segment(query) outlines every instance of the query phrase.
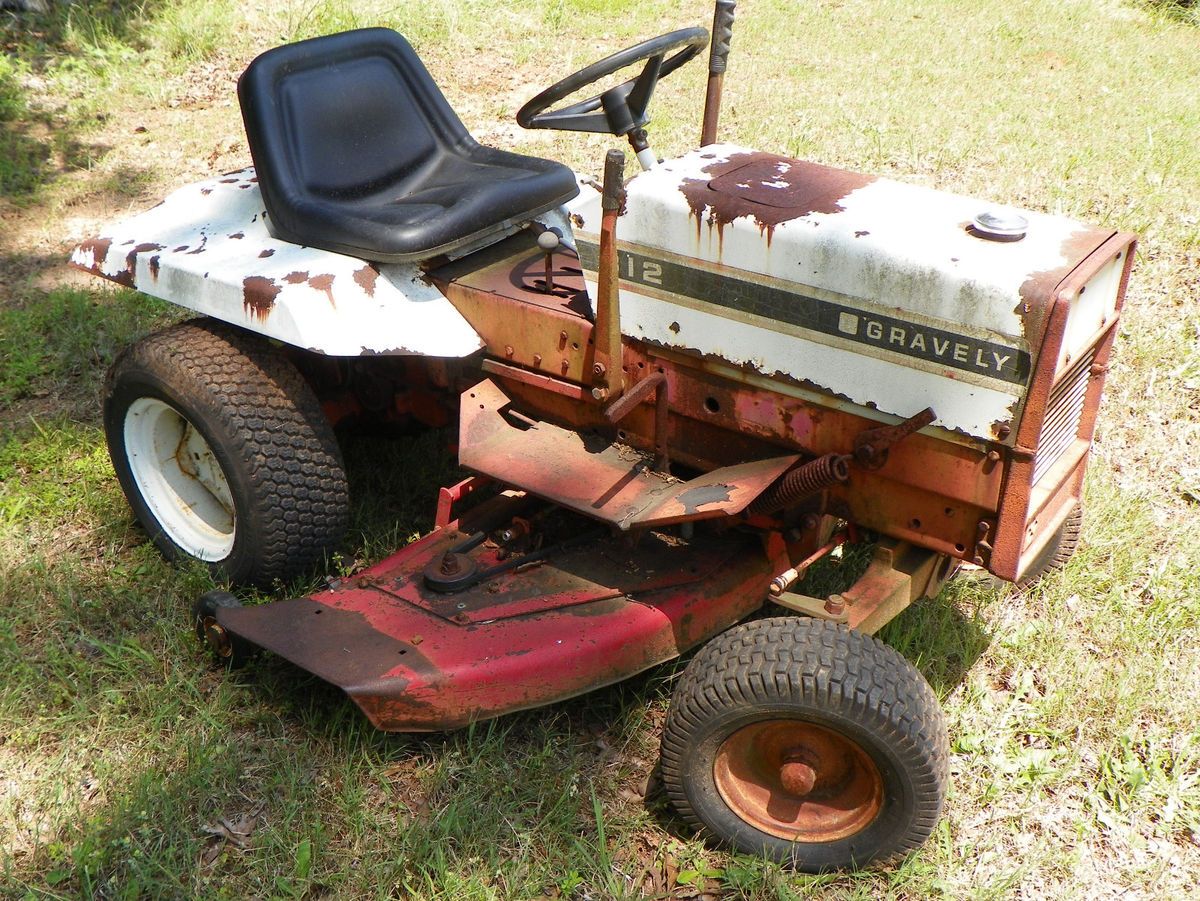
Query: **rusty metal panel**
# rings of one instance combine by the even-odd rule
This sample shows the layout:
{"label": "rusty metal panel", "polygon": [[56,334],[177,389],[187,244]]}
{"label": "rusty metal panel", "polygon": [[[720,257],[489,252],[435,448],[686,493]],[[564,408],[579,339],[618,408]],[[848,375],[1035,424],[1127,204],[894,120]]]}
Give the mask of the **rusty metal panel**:
{"label": "rusty metal panel", "polygon": [[[644,554],[626,552],[617,537],[591,543],[591,561],[586,554],[565,555],[519,573],[522,595],[531,600],[541,594],[537,609],[516,607],[501,584],[493,594],[485,584],[467,602],[471,616],[449,618],[398,597],[393,589],[399,577],[410,587],[424,566],[437,559],[447,545],[481,523],[464,521],[432,534],[336,588],[307,597],[256,607],[219,610],[218,621],[229,631],[278,654],[346,691],[379,729],[398,731],[448,730],[475,721],[567,698],[620,680],[680,654],[736,622],[762,604],[771,575],[786,562],[770,556],[756,536],[734,532],[673,545],[674,551],[649,546]],[[495,601],[490,615],[486,605],[489,594]]]}
{"label": "rusty metal panel", "polygon": [[[1049,288],[1055,301],[1046,320],[1038,367],[1031,380],[1024,412],[1014,435],[1012,461],[1007,470],[990,554],[985,556],[989,571],[1002,578],[1016,580],[1069,514],[1071,508],[1082,501],[1082,488],[1094,426],[1107,369],[1107,361],[1115,335],[1136,245],[1134,236],[1120,232],[1109,239],[1069,272],[1048,274],[1047,281],[1056,275],[1060,280]],[[1054,415],[1055,390],[1073,377],[1072,362],[1091,353],[1081,412],[1070,420],[1075,429],[1074,439],[1052,466],[1039,472],[1037,465],[1041,441],[1056,434],[1046,429],[1047,414]],[[1079,298],[1092,297],[1083,305]]]}
{"label": "rusty metal panel", "polygon": [[546,290],[546,253],[538,249],[533,232],[525,231],[479,252],[434,269],[428,276],[482,337],[490,356],[560,379],[582,382],[590,368],[591,305],[576,252],[564,244],[550,254],[551,288]]}
{"label": "rusty metal panel", "polygon": [[586,434],[522,417],[509,409],[510,398],[490,380],[478,384],[463,394],[460,429],[460,462],[463,466],[549,499],[578,512],[625,529],[731,515],[741,512],[756,496],[800,458],[795,453],[718,469],[687,482],[654,470],[647,455],[595,433]]}
{"label": "rusty metal panel", "polygon": [[276,240],[268,234],[258,182],[252,167],[178,189],[154,208],[108,228],[103,235],[80,243],[70,258],[80,268],[145,293],[249,329],[303,349],[338,356],[381,354],[462,357],[476,352],[483,344],[469,324],[413,264],[375,265],[356,258]]}

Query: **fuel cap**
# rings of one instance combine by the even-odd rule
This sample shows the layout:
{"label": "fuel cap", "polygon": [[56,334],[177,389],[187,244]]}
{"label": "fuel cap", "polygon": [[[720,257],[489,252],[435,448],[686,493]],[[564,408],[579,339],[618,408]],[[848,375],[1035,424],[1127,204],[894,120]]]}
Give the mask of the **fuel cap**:
{"label": "fuel cap", "polygon": [[998,241],[1017,241],[1025,237],[1028,229],[1028,220],[1023,216],[1011,210],[997,209],[992,209],[979,213],[972,222],[972,229],[978,237]]}

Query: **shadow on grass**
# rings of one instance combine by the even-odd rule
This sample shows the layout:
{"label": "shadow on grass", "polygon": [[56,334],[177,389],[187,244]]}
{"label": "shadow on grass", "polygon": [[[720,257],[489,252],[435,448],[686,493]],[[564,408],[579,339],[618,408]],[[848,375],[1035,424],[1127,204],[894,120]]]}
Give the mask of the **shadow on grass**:
{"label": "shadow on grass", "polygon": [[[142,335],[179,317],[178,309],[129,290],[109,290],[98,285],[99,291],[65,287],[42,291],[34,288],[13,292],[22,297],[20,303],[0,307],[0,418],[15,401],[33,396],[47,398],[46,408],[53,413],[92,420],[98,414],[99,391],[108,367],[122,348]],[[41,270],[62,267],[63,260],[57,256],[0,254],[0,271],[16,274],[18,280],[28,279]]]}
{"label": "shadow on grass", "polygon": [[153,0],[131,3],[97,0],[67,3],[51,2],[43,10],[9,9],[0,13],[0,40],[5,54],[0,55],[0,197],[26,200],[65,172],[87,166],[109,148],[86,140],[82,135],[104,112],[95,113],[87,104],[68,105],[52,112],[31,99],[29,83],[62,66],[92,72],[109,64],[105,58],[116,46],[125,48],[127,57],[133,58],[141,23],[164,4]]}

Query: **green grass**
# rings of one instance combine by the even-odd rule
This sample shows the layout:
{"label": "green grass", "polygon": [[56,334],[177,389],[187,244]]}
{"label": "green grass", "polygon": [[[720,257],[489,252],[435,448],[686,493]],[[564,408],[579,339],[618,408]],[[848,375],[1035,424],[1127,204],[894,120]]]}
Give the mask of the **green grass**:
{"label": "green grass", "polygon": [[[1085,542],[1065,573],[1022,597],[967,579],[900,615],[881,635],[921,668],[943,701],[952,737],[952,784],[946,816],[927,847],[895,868],[855,874],[798,878],[762,861],[714,852],[693,839],[652,787],[659,732],[679,664],[574,701],[444,736],[377,734],[340,693],[274,659],[234,676],[212,670],[186,627],[188,604],[212,584],[203,570],[167,566],[133,520],[112,475],[97,414],[104,371],[121,346],[180,314],[137,294],[84,284],[61,265],[68,246],[110,217],[153,204],[170,186],[248,162],[232,88],[249,58],[276,43],[358,25],[393,24],[409,36],[475,135],[506,148],[555,157],[594,174],[610,139],[515,130],[511,114],[534,92],[572,69],[647,35],[710,20],[709,3],[443,0],[427,4],[286,0],[260,4],[91,1],[53,4],[45,16],[0,22],[0,480],[0,898],[609,898],[699,894],[752,899],[1191,897],[1200,891],[1200,590],[1200,350],[1200,217],[1200,60],[1194,3],[988,0],[967,7],[944,0],[858,0],[834,5],[752,0],[739,4],[721,136],[751,146],[1141,231],[1143,240],[1107,390],[1088,488]],[[351,537],[332,573],[372,560],[431,526],[436,487],[457,477],[436,433],[415,441],[347,440],[346,453],[356,502]],[[677,73],[656,91],[651,138],[662,156],[688,149],[698,136],[702,64]]]}

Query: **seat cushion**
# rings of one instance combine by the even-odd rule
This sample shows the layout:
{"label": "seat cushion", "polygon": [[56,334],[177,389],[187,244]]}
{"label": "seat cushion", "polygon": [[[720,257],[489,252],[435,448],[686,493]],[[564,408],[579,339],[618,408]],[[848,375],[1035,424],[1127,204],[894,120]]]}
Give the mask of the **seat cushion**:
{"label": "seat cushion", "polygon": [[483,147],[472,139],[404,37],[388,29],[364,29],[295,43],[268,51],[253,61],[239,81],[239,98],[267,212],[268,229],[279,239],[383,262],[408,261],[431,257],[503,232],[571,199],[579,191],[573,173],[560,163]]}

